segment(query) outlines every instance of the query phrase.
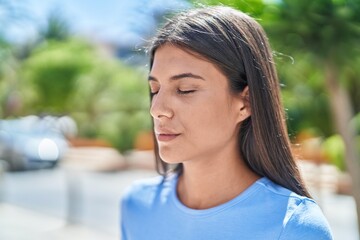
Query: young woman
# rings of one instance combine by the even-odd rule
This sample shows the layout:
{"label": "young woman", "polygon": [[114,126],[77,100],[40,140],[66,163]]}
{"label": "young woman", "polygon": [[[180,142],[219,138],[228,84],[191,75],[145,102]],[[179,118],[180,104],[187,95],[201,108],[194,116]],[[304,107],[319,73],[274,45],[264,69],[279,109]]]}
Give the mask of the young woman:
{"label": "young woman", "polygon": [[156,240],[229,239],[259,239],[286,239],[327,240],[332,238],[328,224],[317,204],[311,199],[303,183],[291,152],[280,95],[279,85],[270,48],[264,31],[256,21],[247,15],[231,8],[218,6],[192,10],[180,14],[166,24],[155,38],[150,49],[150,65],[149,82],[151,93],[151,106],[150,113],[153,119],[156,144],[157,167],[162,176],[138,182],[131,186],[122,200],[121,212],[122,220],[121,224],[123,240],[152,239]]}

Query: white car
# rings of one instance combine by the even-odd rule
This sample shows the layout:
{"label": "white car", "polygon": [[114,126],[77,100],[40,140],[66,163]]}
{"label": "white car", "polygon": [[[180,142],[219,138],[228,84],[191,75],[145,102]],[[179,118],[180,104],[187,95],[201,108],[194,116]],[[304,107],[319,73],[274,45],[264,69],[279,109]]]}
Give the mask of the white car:
{"label": "white car", "polygon": [[13,171],[47,168],[54,167],[68,149],[68,144],[64,134],[61,118],[48,116],[44,117],[30,116],[12,120],[0,120],[0,160],[4,161],[8,170]]}

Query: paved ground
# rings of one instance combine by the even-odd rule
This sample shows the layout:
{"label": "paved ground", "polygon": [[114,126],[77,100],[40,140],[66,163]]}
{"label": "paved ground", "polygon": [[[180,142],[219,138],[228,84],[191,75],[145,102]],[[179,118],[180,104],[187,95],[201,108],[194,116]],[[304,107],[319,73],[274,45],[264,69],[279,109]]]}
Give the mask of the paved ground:
{"label": "paved ground", "polygon": [[32,171],[6,174],[2,183],[2,202],[0,206],[0,240],[23,240],[32,239],[37,240],[60,239],[72,240],[85,239],[97,239],[112,240],[119,239],[119,200],[125,188],[134,180],[155,175],[154,171],[137,170],[112,173],[104,173],[73,171],[53,170]]}
{"label": "paved ground", "polygon": [[96,240],[100,239],[105,240],[112,240],[117,238],[112,235],[98,230],[94,230],[88,227],[81,225],[68,225],[64,219],[54,217],[34,211],[8,204],[0,204],[0,239],[5,240],[46,240],[50,239],[55,240],[64,240],[81,239]]}
{"label": "paved ground", "polygon": [[[79,171],[71,172],[59,169],[16,173],[7,173],[2,182],[0,199],[3,203],[0,203],[0,239],[9,240],[31,240],[64,239],[68,240],[95,239],[114,240],[119,238],[119,218],[118,203],[124,189],[134,180],[155,175],[154,171],[140,170],[130,170],[113,173],[106,173],[84,172]],[[330,192],[324,192],[320,195],[318,191],[312,190],[330,223],[336,239],[358,240],[355,207],[352,197],[334,194]],[[67,214],[70,210],[71,214]]]}

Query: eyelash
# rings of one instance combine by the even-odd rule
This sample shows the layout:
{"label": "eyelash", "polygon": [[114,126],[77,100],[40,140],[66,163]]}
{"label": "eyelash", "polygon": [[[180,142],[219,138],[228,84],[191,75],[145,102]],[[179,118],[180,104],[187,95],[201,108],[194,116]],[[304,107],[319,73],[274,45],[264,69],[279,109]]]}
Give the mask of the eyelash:
{"label": "eyelash", "polygon": [[[190,94],[196,91],[196,90],[181,91],[180,89],[177,89],[177,93],[181,95],[185,95]],[[155,92],[152,92],[150,93],[151,95],[152,96],[156,95],[158,92],[159,91]]]}
{"label": "eyelash", "polygon": [[177,93],[183,95],[189,94],[195,92],[195,90],[182,91],[179,89],[178,88]]}

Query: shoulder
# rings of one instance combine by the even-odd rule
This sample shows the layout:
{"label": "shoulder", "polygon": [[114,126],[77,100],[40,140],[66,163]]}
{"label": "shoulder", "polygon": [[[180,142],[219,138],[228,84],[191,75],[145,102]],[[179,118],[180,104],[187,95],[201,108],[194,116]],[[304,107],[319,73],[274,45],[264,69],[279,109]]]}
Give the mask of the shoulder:
{"label": "shoulder", "polygon": [[333,239],[331,231],[328,223],[320,208],[312,199],[302,197],[294,201],[289,201],[289,207],[283,222],[283,230],[280,239],[297,239],[320,240],[329,240]]}
{"label": "shoulder", "polygon": [[301,196],[293,192],[288,189],[281,186],[275,183],[269,179],[265,177],[256,182],[257,184],[260,188],[261,189],[257,195],[261,198],[261,202],[262,201],[275,204],[277,207],[281,207],[281,209],[285,208],[284,210],[287,212],[292,211],[293,208],[295,208],[303,201],[308,198]]}
{"label": "shoulder", "polygon": [[138,180],[134,182],[125,190],[121,200],[122,209],[131,208],[135,208],[148,207],[155,204],[160,194],[171,188],[171,184],[172,177],[168,177],[166,178],[162,176],[157,176],[151,178]]}
{"label": "shoulder", "polygon": [[329,225],[320,208],[314,200],[297,194],[277,184],[266,178],[265,178],[258,182],[263,188],[266,196],[272,199],[268,201],[276,202],[277,208],[283,209],[282,225],[281,240],[290,239],[294,240],[296,239],[319,240],[329,240],[333,239]]}
{"label": "shoulder", "polygon": [[124,192],[122,197],[122,201],[128,201],[135,200],[138,198],[142,199],[140,198],[146,197],[150,194],[154,192],[164,180],[165,179],[161,176],[158,176],[150,178],[137,180],[132,183],[131,185],[126,188]]}

